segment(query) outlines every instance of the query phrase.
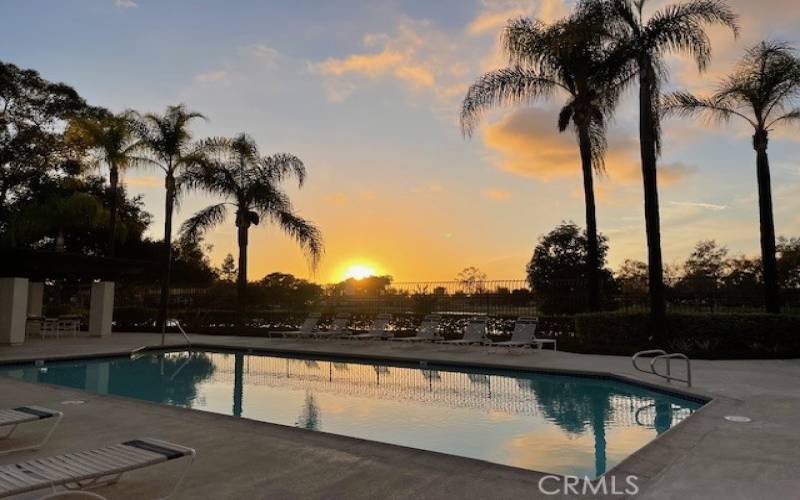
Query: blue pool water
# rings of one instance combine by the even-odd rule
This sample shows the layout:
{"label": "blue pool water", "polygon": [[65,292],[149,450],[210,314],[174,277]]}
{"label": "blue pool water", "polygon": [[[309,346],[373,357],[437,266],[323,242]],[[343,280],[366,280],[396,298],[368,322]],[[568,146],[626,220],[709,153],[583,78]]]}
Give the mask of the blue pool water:
{"label": "blue pool water", "polygon": [[148,353],[134,360],[126,357],[49,362],[42,366],[26,365],[0,366],[0,375],[196,409],[456,455],[550,473],[597,477],[699,408],[703,404],[609,379],[532,373],[458,370],[448,367],[412,367],[363,362],[288,358],[261,354],[185,351]]}

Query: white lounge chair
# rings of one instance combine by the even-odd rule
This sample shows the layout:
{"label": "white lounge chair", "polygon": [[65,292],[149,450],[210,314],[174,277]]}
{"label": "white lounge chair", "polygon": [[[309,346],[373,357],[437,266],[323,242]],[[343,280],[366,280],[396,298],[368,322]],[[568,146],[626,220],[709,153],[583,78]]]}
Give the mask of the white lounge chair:
{"label": "white lounge chair", "polygon": [[389,340],[393,341],[410,342],[420,342],[440,340],[442,339],[438,332],[441,321],[441,315],[436,314],[432,314],[425,317],[416,331],[416,335],[411,337],[394,337]]}
{"label": "white lounge chair", "polygon": [[50,420],[51,424],[42,439],[35,444],[9,449],[0,450],[0,455],[27,450],[35,450],[40,448],[47,443],[63,417],[63,413],[45,408],[36,406],[24,406],[11,409],[0,409],[0,428],[11,427],[5,435],[0,436],[0,440],[4,440],[9,439],[20,425]]}
{"label": "white lounge chair", "polygon": [[469,322],[461,339],[453,340],[447,340],[437,341],[441,344],[460,345],[465,345],[480,344],[486,341],[487,327],[487,318],[472,318]]}
{"label": "white lounge chair", "polygon": [[154,439],[148,438],[125,442],[120,444],[92,450],[34,459],[14,464],[0,466],[0,497],[12,496],[52,487],[53,493],[42,498],[54,498],[65,493],[56,493],[56,487],[62,487],[68,490],[78,490],[104,486],[116,483],[124,473],[181,458],[189,458],[188,462],[168,494],[162,499],[167,499],[174,494],[193,461],[195,454],[193,449]]}
{"label": "white lounge chair", "polygon": [[391,338],[392,334],[388,329],[389,325],[392,320],[392,316],[389,314],[379,314],[372,322],[368,332],[366,333],[350,335],[346,338],[367,340],[374,339],[386,339]]}
{"label": "white lounge chair", "polygon": [[341,338],[349,335],[350,333],[348,326],[352,315],[348,313],[338,313],[335,317],[329,329],[325,331],[317,330],[314,337],[319,339],[330,338]]}
{"label": "white lounge chair", "polygon": [[[531,346],[536,346],[541,350],[546,345],[551,345],[554,351],[557,350],[557,339],[544,339],[536,337],[536,332],[538,325],[538,318],[530,316],[523,316],[518,318],[514,333],[511,339],[507,344],[503,343],[496,343],[491,345],[506,346],[514,347],[515,336],[517,332],[517,327],[521,322],[523,325],[523,333],[520,335],[525,335],[529,332]],[[525,337],[521,336],[517,339],[521,341],[527,340]]]}
{"label": "white lounge chair", "polygon": [[539,342],[535,337],[535,333],[538,323],[538,318],[534,317],[520,317],[517,320],[510,340],[498,342],[486,342],[483,344],[494,347],[531,347]]}
{"label": "white lounge chair", "polygon": [[317,312],[308,315],[308,316],[297,331],[292,331],[278,332],[284,337],[288,337],[307,338],[315,336],[317,327],[321,317],[321,313]]}

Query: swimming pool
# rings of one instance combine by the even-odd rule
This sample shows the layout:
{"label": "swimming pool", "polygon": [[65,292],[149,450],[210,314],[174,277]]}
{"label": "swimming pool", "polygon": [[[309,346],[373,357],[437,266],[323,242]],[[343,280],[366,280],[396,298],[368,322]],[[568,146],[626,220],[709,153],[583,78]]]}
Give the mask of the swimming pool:
{"label": "swimming pool", "polygon": [[178,352],[147,352],[136,358],[118,357],[46,362],[42,367],[31,364],[0,366],[0,375],[219,413],[472,458],[549,473],[597,477],[701,407],[703,403],[611,379],[536,373],[463,369],[447,366],[397,365],[355,360],[309,359],[240,352],[182,351]]}

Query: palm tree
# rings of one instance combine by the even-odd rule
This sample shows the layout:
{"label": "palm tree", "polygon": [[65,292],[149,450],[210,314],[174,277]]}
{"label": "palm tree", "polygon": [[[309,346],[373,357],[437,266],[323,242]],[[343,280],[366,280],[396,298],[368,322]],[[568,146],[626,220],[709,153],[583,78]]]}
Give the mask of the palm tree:
{"label": "palm tree", "polygon": [[615,34],[614,51],[634,64],[639,76],[639,127],[648,253],[648,271],[651,311],[657,325],[662,325],[666,310],[657,179],[657,159],[661,149],[660,102],[660,90],[666,79],[664,56],[669,53],[684,53],[692,57],[702,72],[710,61],[711,51],[710,40],[703,27],[709,24],[719,24],[729,28],[738,35],[738,17],[723,0],[690,0],[684,3],[667,5],[645,19],[643,11],[647,0],[583,0],[578,9],[606,9],[605,19],[610,32]]}
{"label": "palm tree", "polygon": [[733,74],[720,83],[717,90],[712,96],[705,98],[698,97],[686,92],[673,93],[663,100],[666,112],[689,116],[701,116],[710,121],[727,122],[733,118],[742,118],[754,128],[753,147],[756,152],[756,168],[759,199],[760,234],[766,310],[771,313],[779,313],[781,309],[777,271],[776,249],[769,162],[767,151],[769,134],[778,124],[792,122],[800,122],[800,107],[792,107],[792,100],[800,96],[800,61],[791,47],[782,42],[764,41],[748,50]]}
{"label": "palm tree", "polygon": [[216,225],[223,223],[229,207],[234,207],[239,250],[237,284],[238,306],[238,319],[241,325],[245,311],[247,280],[247,251],[250,226],[257,225],[263,219],[268,219],[278,224],[281,229],[296,240],[309,256],[313,268],[317,264],[322,252],[321,233],[313,224],[296,215],[287,195],[280,186],[281,182],[293,175],[302,187],[306,174],[305,166],[299,158],[289,154],[279,154],[262,157],[253,139],[244,133],[232,138],[213,138],[204,142],[203,147],[207,154],[206,159],[189,168],[182,177],[181,183],[189,189],[199,189],[224,198],[223,202],[204,208],[185,221],[181,231],[184,238],[194,238]]}
{"label": "palm tree", "polygon": [[595,201],[593,172],[604,170],[604,157],[607,147],[605,134],[608,119],[613,113],[626,82],[631,76],[611,52],[607,51],[603,43],[606,38],[604,26],[590,9],[584,9],[581,13],[549,25],[523,18],[509,21],[503,36],[503,47],[509,58],[510,66],[484,75],[470,87],[462,104],[461,125],[465,135],[471,136],[483,112],[495,106],[523,103],[550,97],[558,91],[568,97],[558,116],[558,130],[563,133],[571,125],[577,137],[582,168],[587,230],[587,253],[589,300],[590,310],[599,308],[600,284],[600,258]]}
{"label": "palm tree", "polygon": [[135,118],[135,132],[138,137],[137,148],[149,155],[149,161],[164,172],[166,193],[165,202],[164,245],[163,268],[159,311],[158,316],[158,326],[164,333],[166,325],[172,262],[172,222],[177,193],[176,177],[184,170],[202,157],[202,153],[192,141],[192,134],[189,128],[190,121],[200,118],[205,118],[202,114],[188,110],[183,104],[167,107],[164,114],[149,113]]}
{"label": "palm tree", "polygon": [[135,141],[134,129],[131,122],[132,112],[126,112],[118,114],[104,114],[98,117],[84,117],[75,119],[69,124],[66,134],[69,140],[75,140],[87,146],[95,152],[95,159],[98,164],[104,164],[109,168],[110,202],[108,255],[113,257],[115,253],[119,199],[119,176],[121,172],[140,162],[137,152],[138,147]]}

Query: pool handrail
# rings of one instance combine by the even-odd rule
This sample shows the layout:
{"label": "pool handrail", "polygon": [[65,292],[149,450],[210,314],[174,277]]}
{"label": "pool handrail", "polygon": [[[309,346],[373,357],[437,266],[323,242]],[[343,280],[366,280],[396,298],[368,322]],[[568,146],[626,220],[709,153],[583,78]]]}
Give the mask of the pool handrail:
{"label": "pool handrail", "polygon": [[[166,326],[172,323],[176,326],[184,338],[188,347],[192,347],[192,344],[186,332],[182,327],[179,321],[175,318],[171,318],[166,320],[164,324]],[[162,332],[162,346],[165,345],[165,332]]]}
{"label": "pool handrail", "polygon": [[[660,349],[640,351],[634,354],[632,358],[632,364],[636,370],[645,373],[650,373],[665,379],[670,384],[673,380],[679,382],[686,383],[688,387],[692,387],[691,365],[691,361],[684,353],[669,353]],[[686,367],[687,374],[686,378],[674,377],[671,373],[671,359],[681,359],[686,361]],[[651,359],[649,370],[641,368],[637,363],[637,359],[646,355],[656,355]],[[656,370],[656,363],[662,359],[666,361],[666,374],[660,373]]]}

